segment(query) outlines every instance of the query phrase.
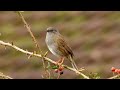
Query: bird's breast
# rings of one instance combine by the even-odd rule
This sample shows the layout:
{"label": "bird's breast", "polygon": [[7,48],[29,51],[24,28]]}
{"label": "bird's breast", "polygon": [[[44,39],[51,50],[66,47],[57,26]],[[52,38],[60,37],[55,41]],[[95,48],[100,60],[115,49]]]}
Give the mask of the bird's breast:
{"label": "bird's breast", "polygon": [[57,48],[58,48],[57,43],[56,43],[54,35],[51,35],[47,33],[46,38],[46,40],[45,40],[48,48],[51,52],[52,53],[56,56],[60,57],[59,56],[59,52]]}

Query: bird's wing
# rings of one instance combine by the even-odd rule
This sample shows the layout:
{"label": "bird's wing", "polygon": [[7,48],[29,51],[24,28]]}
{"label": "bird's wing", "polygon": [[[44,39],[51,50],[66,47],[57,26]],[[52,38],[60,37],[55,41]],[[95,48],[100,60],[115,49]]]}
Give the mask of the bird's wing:
{"label": "bird's wing", "polygon": [[57,42],[59,51],[61,51],[63,54],[64,55],[68,57],[70,55],[72,57],[73,57],[73,53],[71,49],[66,42],[63,36],[59,35],[61,36],[57,38]]}

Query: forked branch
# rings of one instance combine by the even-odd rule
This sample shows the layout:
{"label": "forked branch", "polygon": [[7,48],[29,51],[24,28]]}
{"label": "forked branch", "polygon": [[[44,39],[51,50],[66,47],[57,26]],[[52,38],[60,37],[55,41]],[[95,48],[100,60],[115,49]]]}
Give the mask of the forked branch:
{"label": "forked branch", "polygon": [[[18,51],[19,51],[28,55],[29,55],[35,56],[41,58],[43,57],[39,54],[33,53],[35,52],[30,52],[26,50],[24,50],[16,46],[12,43],[12,44],[4,42],[0,40],[0,44],[2,45],[11,47],[17,50]],[[65,66],[65,68],[74,72],[82,76],[83,78],[88,79],[89,79],[89,77],[83,74],[83,73],[76,70],[66,65],[63,65],[64,68]],[[49,58],[45,57],[44,58],[45,60],[51,63],[55,64],[57,63]]]}

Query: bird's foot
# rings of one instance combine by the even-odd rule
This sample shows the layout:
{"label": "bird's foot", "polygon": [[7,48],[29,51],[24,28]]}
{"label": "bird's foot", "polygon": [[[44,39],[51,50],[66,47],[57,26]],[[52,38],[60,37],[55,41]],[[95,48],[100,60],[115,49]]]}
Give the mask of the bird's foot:
{"label": "bird's foot", "polygon": [[62,71],[64,68],[62,65],[64,61],[64,58],[60,58],[56,63],[55,65],[58,66],[58,69],[54,70],[56,71],[59,72],[57,71]]}

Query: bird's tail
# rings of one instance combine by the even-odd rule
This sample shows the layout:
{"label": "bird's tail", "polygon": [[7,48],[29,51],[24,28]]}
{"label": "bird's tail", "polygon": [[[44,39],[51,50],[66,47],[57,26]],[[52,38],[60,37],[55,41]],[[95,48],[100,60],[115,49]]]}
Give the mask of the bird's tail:
{"label": "bird's tail", "polygon": [[78,70],[78,68],[75,62],[71,56],[69,57],[71,58],[69,58],[73,68],[77,70]]}

